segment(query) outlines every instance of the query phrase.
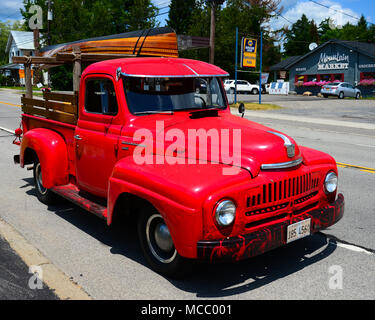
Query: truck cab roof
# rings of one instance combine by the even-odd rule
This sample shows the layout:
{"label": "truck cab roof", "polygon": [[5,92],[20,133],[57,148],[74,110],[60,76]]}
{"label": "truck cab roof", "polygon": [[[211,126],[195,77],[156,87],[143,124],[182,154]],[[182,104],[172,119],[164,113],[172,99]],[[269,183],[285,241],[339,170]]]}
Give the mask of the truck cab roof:
{"label": "truck cab roof", "polygon": [[122,59],[117,59],[104,61],[93,64],[86,68],[82,75],[83,78],[86,74],[95,73],[105,73],[113,75],[115,77],[117,73],[117,70],[121,70],[122,75],[133,77],[184,77],[229,77],[228,73],[220,68],[211,64],[205,62],[187,59],[177,58],[124,58]]}

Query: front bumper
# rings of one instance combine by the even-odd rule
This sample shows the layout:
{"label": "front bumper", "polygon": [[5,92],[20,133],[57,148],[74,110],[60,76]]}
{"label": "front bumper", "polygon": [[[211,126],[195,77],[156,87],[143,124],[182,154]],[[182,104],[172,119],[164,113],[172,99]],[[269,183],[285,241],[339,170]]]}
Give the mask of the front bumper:
{"label": "front bumper", "polygon": [[199,259],[209,260],[212,262],[218,260],[231,260],[236,261],[255,256],[286,244],[286,236],[288,224],[289,225],[299,221],[311,218],[311,235],[336,223],[343,217],[345,204],[343,195],[339,194],[337,200],[332,204],[320,209],[301,214],[292,218],[290,221],[285,221],[268,226],[249,234],[219,240],[199,241],[197,245],[197,254]]}

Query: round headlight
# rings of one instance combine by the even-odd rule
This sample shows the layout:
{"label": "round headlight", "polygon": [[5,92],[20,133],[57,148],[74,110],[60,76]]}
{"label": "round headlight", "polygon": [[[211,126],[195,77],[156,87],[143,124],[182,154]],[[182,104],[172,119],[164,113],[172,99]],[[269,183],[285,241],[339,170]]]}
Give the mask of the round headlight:
{"label": "round headlight", "polygon": [[225,200],[220,202],[217,206],[215,214],[217,223],[221,226],[228,226],[233,223],[236,213],[236,207],[234,203],[229,200]]}
{"label": "round headlight", "polygon": [[333,172],[329,172],[326,176],[325,181],[324,183],[326,192],[331,193],[335,192],[337,188],[338,179],[336,174]]}

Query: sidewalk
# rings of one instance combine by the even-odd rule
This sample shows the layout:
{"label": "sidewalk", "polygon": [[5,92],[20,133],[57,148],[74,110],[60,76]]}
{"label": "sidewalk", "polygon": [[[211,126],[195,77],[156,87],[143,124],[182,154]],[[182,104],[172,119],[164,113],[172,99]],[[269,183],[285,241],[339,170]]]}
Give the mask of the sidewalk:
{"label": "sidewalk", "polygon": [[[24,238],[21,234],[5,221],[0,218],[0,300],[91,300],[92,298],[79,286],[45,257],[41,252]],[[40,272],[40,280],[33,272]]]}
{"label": "sidewalk", "polygon": [[[25,263],[10,246],[8,242],[0,236],[0,300],[58,300],[58,298],[53,291],[40,281],[31,273],[29,273],[29,268]],[[38,289],[37,286],[42,287],[42,289]]]}

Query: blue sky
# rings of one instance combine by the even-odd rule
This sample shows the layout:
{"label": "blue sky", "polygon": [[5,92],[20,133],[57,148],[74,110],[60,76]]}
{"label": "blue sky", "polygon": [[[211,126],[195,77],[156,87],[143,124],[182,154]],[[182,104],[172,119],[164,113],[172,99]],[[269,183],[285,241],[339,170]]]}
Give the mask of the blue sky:
{"label": "blue sky", "polygon": [[[363,13],[369,22],[375,23],[375,0],[313,0],[335,10],[323,7],[316,4],[309,0],[282,0],[281,5],[285,8],[282,14],[283,18],[274,19],[271,23],[271,28],[277,28],[291,24],[287,21],[294,22],[304,13],[309,19],[313,19],[318,23],[328,17],[334,18],[336,24],[344,24],[347,22],[356,23],[357,20],[346,15],[338,13],[337,11],[341,11],[352,16],[359,17]],[[1,9],[0,16],[0,21],[12,20],[17,19],[21,19],[21,15],[19,13],[19,8],[22,7],[22,0],[0,0]],[[159,13],[163,13],[168,11],[167,7],[171,0],[152,0],[157,7],[164,8]],[[161,26],[163,26],[168,15],[165,14],[158,17]]]}

